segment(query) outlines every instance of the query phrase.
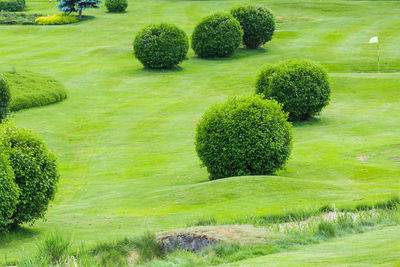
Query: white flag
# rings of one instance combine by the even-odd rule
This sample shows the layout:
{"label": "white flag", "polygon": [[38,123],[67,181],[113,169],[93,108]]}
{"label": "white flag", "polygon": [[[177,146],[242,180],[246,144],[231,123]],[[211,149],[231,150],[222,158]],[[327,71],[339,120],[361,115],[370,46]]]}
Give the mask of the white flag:
{"label": "white flag", "polygon": [[374,36],[376,37],[372,37],[369,41],[369,43],[378,43],[378,36]]}

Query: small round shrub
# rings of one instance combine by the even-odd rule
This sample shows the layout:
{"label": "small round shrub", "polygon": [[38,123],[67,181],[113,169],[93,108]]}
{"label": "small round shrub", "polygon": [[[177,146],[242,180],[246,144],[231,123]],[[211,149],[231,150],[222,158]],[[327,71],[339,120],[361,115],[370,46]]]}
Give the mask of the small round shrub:
{"label": "small round shrub", "polygon": [[6,152],[7,148],[0,143],[0,204],[0,232],[7,230],[12,223],[12,217],[16,209],[18,201],[19,193],[19,189],[14,180],[14,174],[9,161],[8,155]]}
{"label": "small round shrub", "polygon": [[6,80],[0,74],[0,123],[5,119],[8,113],[9,109],[10,102],[11,98],[10,94],[10,90]]}
{"label": "small round shrub", "polygon": [[177,65],[185,59],[189,48],[189,42],[186,33],[173,24],[164,24],[153,24],[146,27],[138,33],[134,41],[134,53],[137,59],[146,67],[155,69],[172,68]]}
{"label": "small round shrub", "polygon": [[259,6],[245,5],[241,5],[231,9],[230,13],[238,20],[242,28],[244,33],[243,37],[243,41],[244,45],[250,48],[254,49],[262,45],[271,40],[275,30],[275,18],[273,14],[267,9]]}
{"label": "small round shrub", "polygon": [[199,57],[207,58],[220,57],[226,57],[231,56],[240,45],[242,41],[243,32],[239,22],[234,17],[229,14],[221,13],[217,13],[204,18],[197,26],[196,26],[192,35],[192,48]]}
{"label": "small round shrub", "polygon": [[211,180],[225,177],[251,175],[265,175],[272,174],[283,166],[290,154],[292,137],[291,130],[291,125],[287,120],[287,113],[283,112],[280,104],[273,100],[265,100],[259,95],[247,96],[230,98],[227,102],[211,106],[205,113],[197,125],[197,130],[195,140],[196,151],[200,159],[209,172]]}
{"label": "small round shrub", "polygon": [[21,191],[16,209],[12,217],[14,225],[25,223],[32,223],[37,219],[42,218],[47,210],[49,202],[54,199],[56,189],[56,185],[59,178],[58,170],[56,164],[56,160],[53,154],[48,151],[43,141],[31,132],[21,128],[17,128],[12,122],[4,122],[0,128],[0,141],[6,146],[10,146],[9,155],[9,160],[15,176],[15,182]]}
{"label": "small round shrub", "polygon": [[305,120],[319,113],[323,108],[329,104],[330,88],[326,71],[319,65],[307,60],[291,60],[280,64],[267,66],[261,73],[258,78],[256,86],[256,93],[261,93],[267,98],[275,100],[283,104],[283,109],[289,113],[289,120],[296,121]]}
{"label": "small round shrub", "polygon": [[124,12],[126,9],[128,5],[128,4],[127,0],[106,0],[105,3],[105,5],[108,11],[111,12]]}

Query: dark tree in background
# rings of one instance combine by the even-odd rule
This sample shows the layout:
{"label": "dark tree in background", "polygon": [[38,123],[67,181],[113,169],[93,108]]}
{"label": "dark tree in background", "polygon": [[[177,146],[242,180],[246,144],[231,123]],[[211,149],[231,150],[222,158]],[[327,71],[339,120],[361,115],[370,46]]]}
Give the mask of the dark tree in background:
{"label": "dark tree in background", "polygon": [[98,0],[56,0],[62,2],[56,6],[59,7],[59,10],[65,12],[63,13],[69,14],[73,12],[79,12],[79,19],[83,18],[82,17],[82,12],[84,9],[93,8],[99,8],[99,4],[102,2]]}

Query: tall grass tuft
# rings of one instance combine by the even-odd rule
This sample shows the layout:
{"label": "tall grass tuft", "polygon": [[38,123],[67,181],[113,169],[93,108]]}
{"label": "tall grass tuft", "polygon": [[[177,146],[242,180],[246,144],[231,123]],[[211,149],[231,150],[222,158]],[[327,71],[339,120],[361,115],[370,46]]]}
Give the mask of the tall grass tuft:
{"label": "tall grass tuft", "polygon": [[60,265],[68,259],[71,252],[72,242],[70,237],[58,231],[54,231],[46,236],[44,241],[38,245],[38,250],[37,259],[41,262],[56,265]]}
{"label": "tall grass tuft", "polygon": [[164,255],[163,254],[159,245],[157,241],[156,236],[154,233],[148,231],[148,232],[144,233],[144,235],[139,238],[134,242],[137,250],[138,250],[140,258],[139,257],[139,262],[145,262],[153,259],[160,258]]}

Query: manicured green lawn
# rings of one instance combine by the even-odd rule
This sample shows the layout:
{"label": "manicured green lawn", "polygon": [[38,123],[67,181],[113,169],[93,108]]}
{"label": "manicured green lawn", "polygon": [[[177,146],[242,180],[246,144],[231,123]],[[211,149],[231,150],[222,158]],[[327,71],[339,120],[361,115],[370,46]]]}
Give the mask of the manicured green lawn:
{"label": "manicured green lawn", "polygon": [[392,266],[394,267],[400,265],[400,244],[397,237],[400,236],[400,226],[395,227],[389,227],[374,231],[345,237],[333,241],[311,246],[301,250],[270,255],[237,262],[232,264],[222,265],[225,266],[241,266],[245,267],[254,266]]}
{"label": "manicured green lawn", "polygon": [[[62,26],[2,26],[0,71],[29,70],[51,76],[62,82],[68,92],[68,99],[58,104],[15,113],[16,124],[32,129],[42,136],[49,146],[58,156],[62,176],[55,202],[49,209],[46,222],[38,222],[24,231],[10,234],[0,244],[0,254],[16,260],[23,254],[34,251],[36,241],[55,228],[60,228],[73,234],[76,241],[84,240],[87,245],[102,241],[137,235],[148,229],[156,231],[180,227],[198,217],[212,215],[222,219],[251,214],[280,213],[297,208],[318,207],[329,202],[341,206],[352,206],[364,201],[374,201],[387,198],[400,191],[400,89],[400,28],[400,1],[254,1],[271,8],[280,22],[274,39],[264,48],[256,50],[241,49],[230,59],[206,60],[196,58],[192,50],[180,69],[169,71],[146,71],[132,55],[132,41],[136,32],[149,23],[168,22],[177,24],[190,34],[198,20],[214,11],[226,11],[241,1],[201,1],[146,0],[129,2],[128,12],[121,14],[106,13],[105,8],[84,12],[96,17],[77,24]],[[295,125],[294,149],[286,170],[275,176],[241,177],[208,182],[206,170],[202,168],[194,150],[195,125],[207,107],[232,95],[251,94],[261,66],[292,57],[306,57],[320,62],[330,73],[332,88],[332,102],[317,119]],[[28,1],[29,12],[56,13],[55,4],[42,0]],[[376,46],[368,44],[369,38],[378,34],[382,42],[382,74],[376,74]]]}

